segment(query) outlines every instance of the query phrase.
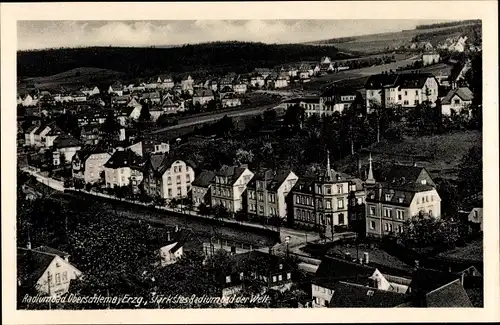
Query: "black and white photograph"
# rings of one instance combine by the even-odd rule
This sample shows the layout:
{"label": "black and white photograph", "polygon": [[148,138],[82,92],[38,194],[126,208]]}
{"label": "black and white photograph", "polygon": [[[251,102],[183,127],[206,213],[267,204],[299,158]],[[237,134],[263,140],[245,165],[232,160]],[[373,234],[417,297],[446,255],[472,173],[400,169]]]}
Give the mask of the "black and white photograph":
{"label": "black and white photograph", "polygon": [[453,308],[484,309],[487,272],[499,272],[485,267],[485,232],[499,232],[483,224],[483,215],[497,220],[499,215],[483,209],[483,186],[494,179],[483,178],[483,129],[485,110],[498,110],[498,102],[488,106],[483,99],[483,22],[480,16],[463,19],[382,19],[337,19],[334,13],[330,19],[121,19],[17,20],[15,59],[16,103],[16,143],[16,183],[15,217],[11,231],[15,241],[15,308],[20,311],[103,310],[232,309]]}

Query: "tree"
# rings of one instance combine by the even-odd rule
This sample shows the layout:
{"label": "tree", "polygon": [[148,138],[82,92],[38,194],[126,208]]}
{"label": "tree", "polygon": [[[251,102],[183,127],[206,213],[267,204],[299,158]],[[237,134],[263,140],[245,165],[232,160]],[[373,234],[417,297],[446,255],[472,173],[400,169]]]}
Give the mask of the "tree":
{"label": "tree", "polygon": [[150,106],[149,102],[144,101],[140,104],[142,105],[141,111],[139,117],[139,122],[146,123],[150,122],[151,121]]}
{"label": "tree", "polygon": [[483,188],[483,166],[482,145],[475,145],[469,149],[467,153],[463,156],[459,166],[458,180],[460,185],[460,194],[462,198],[465,198],[482,192]]}
{"label": "tree", "polygon": [[409,248],[425,248],[432,247],[436,249],[440,249],[445,250],[449,248],[454,248],[456,243],[460,238],[458,226],[456,222],[442,220],[424,216],[424,215],[413,216],[413,219],[406,220],[403,226],[403,232],[397,235],[397,241],[405,246]]}
{"label": "tree", "polygon": [[446,179],[441,179],[437,184],[437,189],[441,199],[441,214],[443,219],[451,219],[456,217],[457,215],[459,204],[460,202],[458,190],[457,186],[451,181]]}
{"label": "tree", "polygon": [[162,197],[159,195],[158,195],[153,198],[153,202],[154,206],[163,207],[166,205],[166,199]]}
{"label": "tree", "polygon": [[236,129],[232,119],[226,115],[223,118],[216,123],[216,134],[223,137],[228,138]]}
{"label": "tree", "polygon": [[247,164],[252,163],[254,159],[254,155],[252,151],[250,150],[248,150],[238,149],[235,154],[235,160],[234,162],[236,165],[241,164]]}
{"label": "tree", "polygon": [[305,119],[305,112],[304,108],[299,105],[298,103],[287,108],[284,118],[283,123],[284,127],[285,126],[290,130],[296,130],[301,129]]}
{"label": "tree", "polygon": [[106,118],[101,128],[104,135],[105,141],[106,139],[109,143],[114,141],[118,136],[120,132],[120,125],[116,119],[112,110],[110,110],[107,114]]}
{"label": "tree", "polygon": [[268,109],[263,113],[263,117],[264,123],[266,123],[268,125],[275,123],[277,120],[277,114],[275,109]]}

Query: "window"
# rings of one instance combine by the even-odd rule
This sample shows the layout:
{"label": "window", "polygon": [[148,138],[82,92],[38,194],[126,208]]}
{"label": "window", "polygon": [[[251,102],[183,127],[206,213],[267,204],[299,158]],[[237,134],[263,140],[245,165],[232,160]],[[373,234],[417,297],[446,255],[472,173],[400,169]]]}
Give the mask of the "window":
{"label": "window", "polygon": [[326,189],[325,190],[327,194],[332,194],[331,189],[331,187],[329,186],[324,188]]}
{"label": "window", "polygon": [[455,99],[454,102],[454,104],[458,105],[459,103],[460,105],[460,100],[459,99]]}
{"label": "window", "polygon": [[398,100],[402,100],[402,96],[400,95],[398,95]]}
{"label": "window", "polygon": [[420,204],[420,198],[417,198],[417,204]]}
{"label": "window", "polygon": [[61,277],[60,273],[56,273],[55,279],[56,283],[56,284],[60,284],[61,282]]}
{"label": "window", "polygon": [[278,277],[278,281],[282,281],[283,280],[282,275],[279,275]]}
{"label": "window", "polygon": [[390,224],[386,223],[384,225],[384,230],[387,232],[389,229],[389,225]]}
{"label": "window", "polygon": [[402,220],[404,219],[404,211],[402,210],[397,210],[397,219]]}
{"label": "window", "polygon": [[341,215],[340,213],[338,217],[339,221],[339,225],[344,225],[345,221],[344,216],[345,215],[341,213]]}
{"label": "window", "polygon": [[186,182],[189,182],[187,183],[191,182],[190,175],[188,174],[186,174]]}
{"label": "window", "polygon": [[63,281],[67,281],[68,280],[67,271],[64,271],[62,274],[62,279]]}
{"label": "window", "polygon": [[367,296],[373,296],[374,292],[373,290],[368,290],[367,292]]}
{"label": "window", "polygon": [[168,191],[168,197],[171,197],[172,195],[172,189],[169,188]]}
{"label": "window", "polygon": [[400,225],[397,226],[398,233],[402,233],[403,231],[403,227]]}
{"label": "window", "polygon": [[171,185],[172,183],[172,181],[170,175],[167,179],[167,185]]}
{"label": "window", "polygon": [[244,275],[242,271],[239,276],[240,280],[243,280],[243,277]]}
{"label": "window", "polygon": [[390,194],[386,194],[385,197],[385,201],[390,201],[391,197],[391,195]]}
{"label": "window", "polygon": [[181,182],[181,180],[180,175],[177,175],[176,178],[176,184],[180,184]]}
{"label": "window", "polygon": [[281,270],[283,268],[283,264],[279,264],[279,269]]}
{"label": "window", "polygon": [[272,282],[276,282],[277,281],[277,277],[275,276],[272,277]]}
{"label": "window", "polygon": [[258,193],[258,200],[262,202],[264,201],[263,196],[263,194],[262,193]]}
{"label": "window", "polygon": [[421,182],[422,185],[426,185],[427,183],[426,179],[422,179]]}
{"label": "window", "polygon": [[416,96],[420,95],[419,94],[418,90],[416,90],[415,93]]}
{"label": "window", "polygon": [[370,229],[375,230],[376,228],[376,226],[375,221],[370,221]]}
{"label": "window", "polygon": [[291,273],[287,273],[287,280],[290,280],[291,278]]}
{"label": "window", "polygon": [[414,100],[414,105],[418,105],[419,104],[419,100],[417,99]]}
{"label": "window", "polygon": [[230,276],[226,276],[226,283],[230,283],[231,281],[231,277]]}
{"label": "window", "polygon": [[121,178],[122,183],[125,182],[125,178],[123,175]]}
{"label": "window", "polygon": [[408,100],[404,100],[404,105],[409,105],[409,101]]}
{"label": "window", "polygon": [[326,200],[326,207],[327,209],[331,209],[331,200],[327,199],[329,200]]}
{"label": "window", "polygon": [[392,209],[385,208],[384,211],[384,217],[389,218],[393,217],[392,216]]}
{"label": "window", "polygon": [[404,91],[404,95],[407,96],[408,94],[408,92],[406,91]]}
{"label": "window", "polygon": [[389,224],[389,232],[392,232],[393,230],[393,225],[391,224]]}
{"label": "window", "polygon": [[433,214],[432,210],[429,210],[429,216],[431,216],[432,218]]}
{"label": "window", "polygon": [[431,202],[435,201],[434,200],[434,195],[431,195]]}
{"label": "window", "polygon": [[344,203],[343,199],[338,199],[338,209],[343,209],[344,207]]}
{"label": "window", "polygon": [[177,187],[177,195],[180,196],[182,191],[181,188],[182,187]]}
{"label": "window", "polygon": [[264,213],[264,207],[261,205],[259,205],[259,213],[263,213],[262,214]]}
{"label": "window", "polygon": [[343,193],[343,189],[342,185],[337,185],[337,192],[338,194],[342,194]]}
{"label": "window", "polygon": [[375,207],[374,206],[370,206],[370,215],[375,215]]}

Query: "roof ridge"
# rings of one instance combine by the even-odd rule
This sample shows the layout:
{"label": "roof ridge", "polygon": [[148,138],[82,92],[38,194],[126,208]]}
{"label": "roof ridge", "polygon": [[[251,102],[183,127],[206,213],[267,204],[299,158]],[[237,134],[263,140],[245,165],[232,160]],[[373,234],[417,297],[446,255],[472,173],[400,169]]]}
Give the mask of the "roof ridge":
{"label": "roof ridge", "polygon": [[460,279],[456,279],[452,281],[433,290],[427,293],[426,296],[439,290],[443,289],[443,288],[448,286],[458,281],[460,281]]}

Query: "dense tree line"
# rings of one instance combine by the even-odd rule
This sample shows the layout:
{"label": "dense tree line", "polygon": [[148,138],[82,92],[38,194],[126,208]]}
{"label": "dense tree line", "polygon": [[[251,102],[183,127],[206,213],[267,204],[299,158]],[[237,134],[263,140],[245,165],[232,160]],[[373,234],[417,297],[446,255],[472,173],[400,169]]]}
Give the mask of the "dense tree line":
{"label": "dense tree line", "polygon": [[480,24],[482,20],[462,20],[464,21],[449,22],[441,23],[429,24],[417,25],[414,29],[420,30],[425,29],[440,28],[447,27],[464,25],[473,23],[476,24]]}
{"label": "dense tree line", "polygon": [[122,72],[135,76],[145,76],[168,72],[181,73],[194,71],[229,72],[246,73],[258,67],[272,67],[284,63],[308,60],[317,60],[323,56],[328,56],[334,59],[343,59],[349,57],[339,52],[335,47],[320,47],[308,45],[292,44],[279,45],[273,44],[236,42],[217,42],[169,48],[131,48],[109,47],[97,47],[73,49],[55,49],[31,51],[19,51],[17,59],[18,75],[23,77],[48,75],[52,75],[80,67],[90,67],[110,69]]}
{"label": "dense tree line", "polygon": [[442,36],[450,36],[455,33],[460,33],[460,34],[469,36],[470,34],[478,28],[481,29],[481,25],[477,25],[473,26],[460,26],[446,29],[442,30],[437,30],[429,32],[426,32],[416,35],[412,38],[412,42],[416,42],[429,41],[433,39],[431,38]]}

